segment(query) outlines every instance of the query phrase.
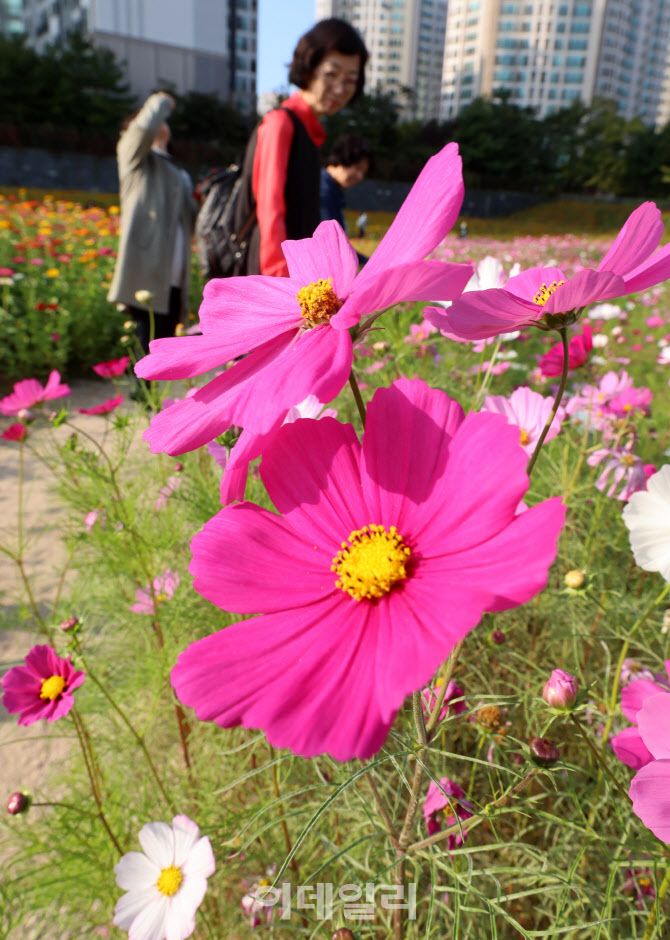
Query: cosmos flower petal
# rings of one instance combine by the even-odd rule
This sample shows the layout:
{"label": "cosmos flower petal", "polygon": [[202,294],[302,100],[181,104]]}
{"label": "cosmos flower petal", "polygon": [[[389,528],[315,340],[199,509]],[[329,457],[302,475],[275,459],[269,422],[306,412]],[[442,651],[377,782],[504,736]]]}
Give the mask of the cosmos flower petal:
{"label": "cosmos flower petal", "polygon": [[637,266],[644,262],[659,245],[664,229],[660,211],[653,202],[645,202],[634,210],[625,222],[612,245],[598,266],[599,271],[609,271],[621,275],[627,275]]}
{"label": "cosmos flower petal", "polygon": [[402,531],[406,502],[416,505],[425,500],[432,487],[445,471],[449,445],[454,434],[464,419],[463,408],[443,392],[429,387],[423,382],[400,379],[389,388],[378,390],[369,405],[366,432],[364,437],[362,485],[372,521],[387,526],[394,524]]}
{"label": "cosmos flower petal", "polygon": [[152,822],[144,825],[139,833],[139,840],[145,855],[161,869],[174,864],[174,837],[172,829],[169,824],[162,822]]}
{"label": "cosmos flower petal", "polygon": [[203,899],[207,886],[207,882],[203,880],[187,886],[184,882],[179,891],[170,901],[170,911],[165,923],[165,940],[186,940],[193,932],[195,928],[195,911]]}
{"label": "cosmos flower petal", "polygon": [[304,419],[283,427],[265,450],[260,470],[264,484],[276,508],[302,537],[313,544],[312,555],[318,548],[331,560],[352,532],[373,521],[360,489],[360,444],[352,426],[344,425],[332,418],[324,418],[318,421]]}
{"label": "cosmos flower petal", "polygon": [[169,899],[156,892],[156,896],[136,917],[129,930],[129,940],[165,940],[167,919],[169,906]]}
{"label": "cosmos flower petal", "polygon": [[362,284],[378,280],[381,272],[400,264],[421,261],[440,244],[455,224],[463,201],[464,189],[462,174],[462,163],[456,143],[450,143],[437,154],[428,160],[384,237],[356,280]]}
{"label": "cosmos flower petal", "polygon": [[182,869],[185,879],[192,880],[200,880],[205,879],[214,873],[215,867],[215,861],[209,838],[203,837],[197,840],[193,846],[189,850],[188,857],[181,860]]}
{"label": "cosmos flower petal", "polygon": [[638,770],[653,760],[653,756],[645,745],[637,727],[627,727],[611,738],[610,743],[617,757],[620,761],[633,769]]}
{"label": "cosmos flower petal", "polygon": [[189,646],[180,656],[172,672],[172,682],[179,700],[193,708],[200,720],[212,720],[224,727],[239,725],[250,728],[263,728],[272,746],[289,748],[295,753],[307,757],[326,752],[340,761],[371,756],[382,745],[396,713],[382,715],[375,696],[374,670],[377,639],[372,610],[343,594],[331,604],[319,603],[238,623]]}
{"label": "cosmos flower petal", "polygon": [[[192,540],[193,557],[189,569],[194,578],[194,588],[210,601],[225,609],[241,613],[253,613],[287,609],[297,604],[308,604],[334,589],[335,576],[330,572],[330,564],[339,547],[337,534],[330,536],[329,542],[332,547],[325,550],[316,545],[316,537],[308,539],[296,533],[282,517],[249,503],[231,505],[208,521],[202,531]],[[234,567],[227,563],[232,554],[237,561]],[[291,585],[291,593],[285,590],[287,583]],[[310,565],[310,554],[315,558]]]}
{"label": "cosmos flower petal", "polygon": [[452,333],[465,340],[483,339],[514,330],[528,323],[539,319],[543,313],[543,308],[529,301],[522,300],[505,289],[490,289],[483,291],[474,291],[463,294],[447,309],[430,307],[424,313],[425,318],[440,330]]}
{"label": "cosmos flower petal", "polygon": [[629,795],[633,803],[633,810],[648,829],[664,842],[670,843],[670,760],[655,760],[642,767],[633,778],[629,791]]}
{"label": "cosmos flower petal", "polygon": [[199,316],[203,332],[213,334],[222,339],[228,334],[232,342],[243,343],[246,334],[246,344],[242,351],[247,353],[251,347],[249,340],[252,335],[254,339],[253,346],[258,346],[274,335],[301,324],[300,308],[295,296],[304,283],[290,278],[276,278],[259,275],[244,276],[209,280],[205,286]]}
{"label": "cosmos flower petal", "polygon": [[637,717],[639,712],[647,698],[657,695],[664,691],[662,687],[650,680],[642,678],[631,681],[622,691],[621,698],[621,703],[622,711],[626,718],[633,723],[637,723]]}
{"label": "cosmos flower petal", "polygon": [[[116,903],[113,922],[117,926],[125,930],[129,930],[133,922],[141,913],[145,909],[157,900],[158,894],[155,884],[160,872],[155,868],[154,882],[141,887],[130,885],[122,885],[118,882],[120,887],[127,891]],[[132,854],[142,854],[140,853],[128,853]],[[118,865],[115,869],[117,872]]]}
{"label": "cosmos flower petal", "polygon": [[670,581],[670,465],[665,465],[648,479],[646,492],[636,492],[630,498],[623,511],[623,520],[629,530],[630,544],[637,564],[645,570],[660,572],[666,581]]}
{"label": "cosmos flower petal", "polygon": [[660,283],[670,278],[670,244],[666,244],[650,258],[625,276],[624,281],[627,293],[639,292]]}
{"label": "cosmos flower petal", "polygon": [[637,715],[637,723],[640,734],[644,743],[655,759],[670,759],[670,737],[667,732],[670,725],[670,693],[664,691],[659,694],[647,697]]}
{"label": "cosmos flower petal", "polygon": [[331,320],[333,326],[340,329],[346,329],[358,323],[362,316],[372,311],[385,309],[402,301],[449,300],[460,296],[472,273],[472,266],[467,264],[443,263],[434,261],[413,262],[381,271],[378,281],[358,279],[342,310]]}
{"label": "cosmos flower petal", "polygon": [[611,299],[627,293],[625,285],[622,278],[608,271],[597,272],[587,269],[583,269],[572,278],[566,280],[548,299],[542,310],[543,313],[560,313],[587,306],[591,302]]}
{"label": "cosmos flower petal", "polygon": [[288,266],[290,278],[301,287],[322,279],[332,278],[333,291],[337,297],[343,299],[349,292],[358,270],[358,261],[356,253],[339,224],[331,219],[321,223],[314,232],[313,237],[300,240],[287,240],[282,243],[282,249]]}
{"label": "cosmos flower petal", "polygon": [[160,866],[155,862],[149,859],[144,853],[135,851],[124,854],[114,868],[117,883],[123,890],[134,892],[141,884],[154,885],[160,874]]}
{"label": "cosmos flower petal", "polygon": [[186,861],[200,839],[200,830],[196,823],[183,814],[173,817],[172,826],[174,847],[173,854],[173,864],[180,868]]}

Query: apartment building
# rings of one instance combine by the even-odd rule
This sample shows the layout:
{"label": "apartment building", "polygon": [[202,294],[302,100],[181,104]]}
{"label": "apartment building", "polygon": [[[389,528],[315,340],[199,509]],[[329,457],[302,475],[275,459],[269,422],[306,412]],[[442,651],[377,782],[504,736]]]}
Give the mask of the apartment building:
{"label": "apartment building", "polygon": [[22,7],[22,0],[0,0],[0,35],[6,38],[11,38],[14,36],[19,36],[23,34]]}
{"label": "apartment building", "polygon": [[447,12],[447,0],[316,0],[316,19],[336,16],[345,19],[360,31],[370,52],[370,58],[366,73],[366,88],[393,94],[405,119],[427,121],[438,117],[441,89],[441,79]]}
{"label": "apartment building", "polygon": [[23,26],[28,42],[40,51],[47,43],[59,41],[68,31],[80,28],[97,44],[111,48],[119,60],[125,60],[131,89],[141,100],[158,87],[172,87],[180,94],[188,91],[215,92],[247,114],[256,110],[257,0],[182,0],[175,4],[162,0],[23,0]]}
{"label": "apartment building", "polygon": [[589,104],[596,95],[616,100],[620,112],[629,119],[637,115],[650,126],[667,120],[670,74],[670,0],[534,0],[530,2],[503,0],[450,0],[447,19],[440,110],[441,120],[452,118],[477,95],[490,96],[499,89],[508,89],[511,101],[521,107],[532,107],[539,117],[568,106],[575,98]]}

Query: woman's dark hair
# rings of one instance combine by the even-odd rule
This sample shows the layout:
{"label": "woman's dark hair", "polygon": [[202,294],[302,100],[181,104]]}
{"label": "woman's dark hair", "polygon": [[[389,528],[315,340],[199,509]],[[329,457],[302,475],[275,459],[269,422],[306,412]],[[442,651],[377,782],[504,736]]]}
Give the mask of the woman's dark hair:
{"label": "woman's dark hair", "polygon": [[342,166],[349,167],[360,162],[365,159],[369,164],[369,172],[373,167],[373,152],[371,146],[365,138],[357,135],[342,135],[335,140],[326,161],[326,166]]}
{"label": "woman's dark hair", "polygon": [[288,77],[289,82],[302,89],[308,88],[315,69],[330,52],[337,52],[343,55],[358,55],[360,59],[360,66],[356,90],[350,101],[356,100],[362,92],[365,81],[365,67],[369,54],[361,35],[346,21],[336,18],[322,20],[300,38],[294,51]]}

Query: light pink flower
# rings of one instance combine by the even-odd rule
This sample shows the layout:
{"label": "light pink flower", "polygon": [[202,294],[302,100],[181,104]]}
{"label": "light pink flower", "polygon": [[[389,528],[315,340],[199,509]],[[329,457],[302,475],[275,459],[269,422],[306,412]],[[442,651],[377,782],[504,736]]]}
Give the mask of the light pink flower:
{"label": "light pink flower", "polygon": [[602,472],[595,484],[596,488],[603,492],[610,498],[626,501],[635,493],[645,489],[649,474],[645,471],[645,466],[637,455],[633,453],[633,441],[615,448],[602,448],[597,450],[587,458],[587,463],[591,466],[597,466],[603,464]]}
{"label": "light pink flower", "polygon": [[[593,346],[591,325],[584,321],[581,334],[574,335],[568,342],[568,369],[573,370],[581,366],[587,361]],[[564,360],[563,344],[559,342],[540,358],[539,363],[540,370],[545,377],[556,377],[562,375]]]}
{"label": "light pink flower", "polygon": [[[642,707],[648,699],[659,695],[670,696],[670,690],[666,684],[661,684],[650,677],[645,677],[632,680],[622,689],[621,698],[621,707],[624,715],[634,726],[626,728],[613,737],[610,742],[619,760],[636,770],[640,768],[653,759],[651,754],[645,745],[638,726],[638,715]],[[670,682],[670,660],[666,660],[665,664],[666,672]]]}
{"label": "light pink flower", "polygon": [[[447,686],[439,716],[438,721],[442,722],[448,714],[450,709],[456,714],[463,714],[466,710],[466,704],[463,700],[464,694],[463,688],[454,681],[450,681]],[[431,686],[429,686],[422,690],[422,709],[427,716],[436,706],[442,681],[439,679]]]}
{"label": "light pink flower", "polygon": [[93,371],[103,378],[114,378],[123,374],[126,370],[130,361],[130,356],[125,356],[120,358],[111,360],[92,366]]}
{"label": "light pink flower", "polygon": [[458,146],[451,143],[428,162],[380,244],[358,275],[358,258],[338,223],[322,222],[312,238],[282,243],[290,274],[288,278],[253,276],[209,280],[199,314],[202,336],[153,340],[150,354],[136,365],[137,374],[148,379],[179,379],[201,374],[241,356],[246,356],[191,397],[154,416],[145,436],[153,451],[179,454],[208,443],[235,423],[256,435],[275,434],[291,407],[311,394],[324,403],[335,398],[351,372],[353,349],[350,331],[365,317],[404,300],[448,299],[459,295],[472,272],[471,266],[423,260],[444,238],[455,222],[464,195]]}
{"label": "light pink flower", "polygon": [[301,420],[280,429],[264,452],[260,475],[279,516],[248,502],[224,507],[192,541],[194,588],[224,610],[264,615],[231,626],[188,647],[171,673],[179,700],[195,709],[199,719],[264,729],[271,743],[309,757],[326,751],[339,760],[370,756],[381,746],[406,695],[425,686],[456,643],[477,625],[484,611],[505,610],[526,602],[544,587],[565,513],[560,499],[553,498],[517,516],[517,508],[527,488],[526,457],[518,445],[518,432],[496,414],[464,414],[458,403],[421,382],[402,379],[376,392],[369,406],[362,446],[352,427],[331,419]]}
{"label": "light pink flower", "polygon": [[650,415],[650,405],[653,398],[653,393],[648,387],[638,388],[631,388],[623,389],[618,395],[611,398],[608,405],[610,411],[619,417],[624,417],[636,412],[638,412],[646,416]]}
{"label": "light pink flower", "polygon": [[167,505],[168,500],[173,493],[181,486],[182,478],[176,475],[172,475],[168,477],[166,485],[162,487],[157,498],[154,503],[154,510],[158,511]]}
{"label": "light pink flower", "polygon": [[78,408],[78,413],[89,415],[102,415],[110,413],[122,404],[123,400],[123,395],[122,393],[117,396],[108,400],[96,406],[89,408]]}
{"label": "light pink flower", "polygon": [[[423,812],[428,834],[432,835],[454,825],[457,820],[467,820],[473,816],[471,803],[465,798],[465,794],[461,787],[447,777],[442,777],[438,783],[431,780],[423,807]],[[463,843],[468,833],[455,833],[447,837],[447,848],[450,852]]]}
{"label": "light pink flower", "polygon": [[131,606],[130,610],[138,614],[155,615],[159,606],[172,598],[180,582],[178,573],[167,569],[163,573],[155,578],[152,583],[153,587],[149,585],[142,589],[137,589],[135,593],[136,603]]}
{"label": "light pink flower", "polygon": [[94,509],[88,512],[83,520],[86,531],[90,534],[99,518],[100,518],[100,527],[103,531],[106,526],[106,515],[105,510]]}
{"label": "light pink flower", "polygon": [[558,668],[553,670],[543,690],[543,698],[547,704],[554,708],[564,710],[571,709],[575,703],[578,692],[578,681],[574,676],[562,669]]}
{"label": "light pink flower", "polygon": [[571,278],[556,266],[529,268],[507,282],[505,287],[465,293],[447,310],[439,311],[435,307],[430,321],[443,331],[453,333],[464,339],[480,339],[536,324],[550,317],[561,320],[562,315],[578,311],[595,302],[606,301],[645,289],[670,278],[670,244],[656,251],[663,233],[661,213],[654,203],[646,202],[632,212],[607,253],[595,270],[584,267]]}
{"label": "light pink flower", "polygon": [[24,409],[28,409],[37,404],[72,394],[69,386],[60,382],[60,374],[54,369],[50,374],[45,387],[34,378],[22,380],[15,384],[13,392],[9,395],[0,400],[0,412],[5,415],[15,415]]}
{"label": "light pink flower", "polygon": [[650,760],[644,763],[633,778],[629,791],[629,795],[633,803],[633,810],[648,829],[664,842],[670,842],[670,732],[670,694],[665,693],[646,696],[636,714],[637,725],[642,745],[650,756]]}
{"label": "light pink flower", "polygon": [[[546,397],[523,386],[516,389],[509,398],[502,396],[487,396],[484,400],[481,410],[502,414],[510,424],[517,426],[520,430],[520,444],[528,455],[532,455],[541,433],[553,407],[553,400],[550,396]],[[560,405],[544,442],[550,441],[560,432],[561,424],[565,416],[565,411]]]}
{"label": "light pink flower", "polygon": [[74,670],[69,656],[65,659],[58,656],[49,645],[39,645],[32,648],[26,657],[24,666],[13,667],[2,677],[2,687],[4,691],[2,702],[7,711],[12,714],[19,714],[18,725],[29,725],[38,720],[54,721],[66,716],[74,704],[73,691],[83,683],[86,672]]}

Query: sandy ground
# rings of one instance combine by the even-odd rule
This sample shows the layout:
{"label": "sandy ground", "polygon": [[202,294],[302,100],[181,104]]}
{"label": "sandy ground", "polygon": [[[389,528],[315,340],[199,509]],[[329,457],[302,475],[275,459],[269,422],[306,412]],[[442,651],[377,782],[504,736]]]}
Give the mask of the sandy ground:
{"label": "sandy ground", "polygon": [[[26,544],[24,567],[38,605],[45,611],[49,610],[57,592],[65,553],[57,531],[59,510],[54,495],[50,492],[51,481],[49,473],[32,454],[24,450],[24,490],[23,495]],[[64,738],[58,723],[37,722],[27,728],[19,728],[15,716],[9,716],[0,704],[0,800],[5,801],[12,792],[27,787],[38,800],[51,767],[67,759],[70,742]],[[17,564],[0,552],[0,676],[13,666],[21,664],[30,647],[40,640],[40,635],[30,631],[24,613],[26,597]],[[17,545],[17,528],[19,444],[0,439],[0,545],[13,551]],[[70,410],[74,422],[89,434],[101,437],[105,426],[105,417],[76,414],[77,407],[91,407],[115,395],[110,382],[80,380],[71,384]],[[53,431],[41,422],[31,428],[31,435],[36,445]],[[0,416],[0,432],[17,419]],[[61,427],[56,433],[68,436],[69,430]]]}

